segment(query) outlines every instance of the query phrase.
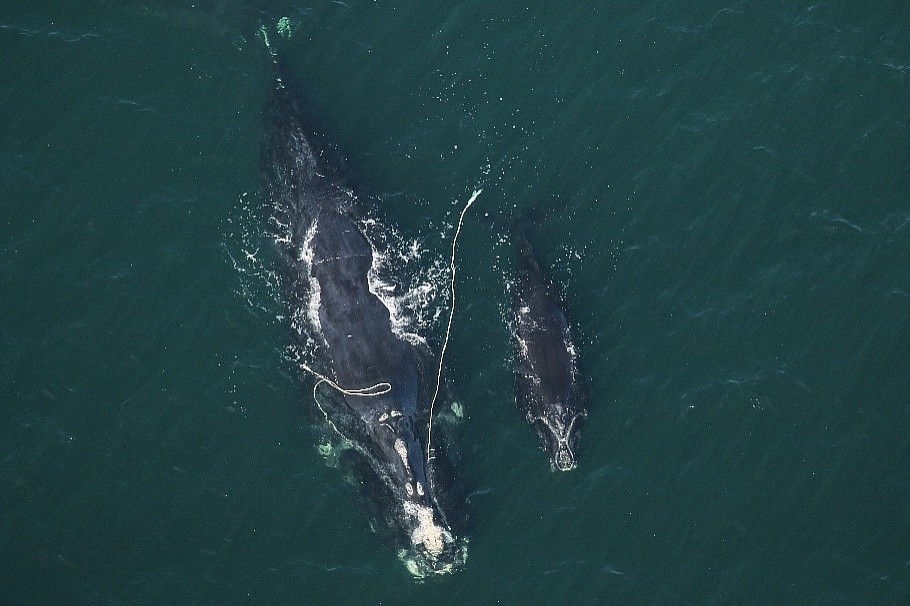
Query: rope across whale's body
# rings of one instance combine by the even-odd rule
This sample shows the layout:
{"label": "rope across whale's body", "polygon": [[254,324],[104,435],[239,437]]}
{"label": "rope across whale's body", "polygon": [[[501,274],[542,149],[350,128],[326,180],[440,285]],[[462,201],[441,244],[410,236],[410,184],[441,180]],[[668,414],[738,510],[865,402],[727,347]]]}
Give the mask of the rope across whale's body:
{"label": "rope across whale's body", "polygon": [[[434,408],[439,392],[441,384],[441,375],[445,353],[449,339],[454,315],[455,299],[455,275],[456,271],[455,260],[457,241],[467,211],[483,190],[475,190],[461,212],[452,244],[452,252],[450,262],[450,310],[444,339],[440,354],[434,393],[430,404],[427,439],[427,462],[432,459],[432,448],[431,443]],[[359,388],[349,388],[343,387],[328,377],[318,372],[304,363],[300,362],[301,367],[318,379],[313,389],[313,396],[317,405],[331,427],[344,439],[350,441],[331,420],[319,402],[316,396],[318,387],[323,383],[327,384],[341,394],[365,397],[376,397],[390,392],[392,388],[391,383],[383,381],[367,387]]]}
{"label": "rope across whale's body", "polygon": [[326,383],[340,393],[347,395],[353,395],[367,397],[373,397],[386,394],[391,390],[391,384],[387,382],[380,382],[368,387],[360,388],[343,388],[331,379],[319,373],[307,365],[301,362],[300,364],[302,368],[320,380],[315,385],[317,386],[322,383]]}

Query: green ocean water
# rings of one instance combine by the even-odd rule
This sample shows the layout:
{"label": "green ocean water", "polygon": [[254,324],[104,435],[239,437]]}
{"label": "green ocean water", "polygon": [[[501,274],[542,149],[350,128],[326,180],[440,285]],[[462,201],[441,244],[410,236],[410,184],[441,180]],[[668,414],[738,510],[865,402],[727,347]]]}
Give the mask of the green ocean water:
{"label": "green ocean water", "polygon": [[[0,604],[908,604],[910,592],[910,5],[903,2],[633,2],[557,3],[279,2],[12,2],[0,8]],[[417,583],[373,531],[352,490],[315,450],[310,389],[288,362],[286,312],[270,274],[271,249],[262,220],[258,151],[271,72],[254,23],[288,17],[294,33],[279,43],[316,117],[347,155],[359,182],[403,240],[419,242],[423,268],[447,262],[455,219],[471,192],[481,188],[458,245],[458,303],[446,359],[446,381],[466,415],[457,435],[471,521],[469,559],[458,573]],[[540,218],[533,236],[543,263],[565,293],[591,398],[576,471],[555,475],[514,405],[506,319],[512,250],[504,224],[527,213]],[[440,274],[429,309],[445,307],[445,276]],[[424,327],[432,344],[442,340],[438,318]]]}

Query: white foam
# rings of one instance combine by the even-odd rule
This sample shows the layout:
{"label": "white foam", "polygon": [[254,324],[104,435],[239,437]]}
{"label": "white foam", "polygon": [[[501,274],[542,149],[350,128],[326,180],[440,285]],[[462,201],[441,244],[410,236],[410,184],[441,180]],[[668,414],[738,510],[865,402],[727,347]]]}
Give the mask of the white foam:
{"label": "white foam", "polygon": [[276,31],[286,39],[290,39],[296,30],[299,28],[300,24],[298,20],[287,17],[281,17],[276,24]]}
{"label": "white foam", "polygon": [[527,340],[518,337],[516,333],[516,336],[514,337],[518,344],[520,352],[519,355],[523,360],[528,360],[530,356]]}
{"label": "white foam", "polygon": [[382,254],[373,246],[372,261],[368,276],[368,287],[370,292],[379,299],[389,312],[392,331],[402,340],[418,345],[425,345],[426,341],[419,335],[411,330],[411,323],[406,314],[406,310],[401,303],[401,298],[395,296],[395,285],[382,279],[381,272],[384,260]]}
{"label": "white foam", "polygon": [[306,233],[300,249],[298,253],[299,259],[304,263],[307,276],[309,289],[306,309],[307,319],[314,330],[315,334],[322,334],[322,329],[319,315],[319,311],[321,299],[321,291],[320,286],[313,272],[313,268],[314,252],[312,248],[312,241],[316,232],[318,224],[318,218],[315,217]]}
{"label": "white foam", "polygon": [[[361,227],[370,244],[372,251],[371,267],[368,273],[368,287],[370,292],[380,300],[389,312],[392,330],[402,340],[420,346],[427,346],[427,341],[418,332],[427,327],[425,310],[429,309],[435,302],[435,282],[428,279],[419,285],[396,284],[385,277],[394,273],[397,279],[404,280],[407,273],[408,265],[415,264],[422,258],[423,252],[417,239],[406,243],[396,231],[380,224],[374,218],[361,221]],[[436,309],[435,318],[442,310]],[[404,272],[400,265],[404,262]],[[395,294],[400,290],[401,294]]]}

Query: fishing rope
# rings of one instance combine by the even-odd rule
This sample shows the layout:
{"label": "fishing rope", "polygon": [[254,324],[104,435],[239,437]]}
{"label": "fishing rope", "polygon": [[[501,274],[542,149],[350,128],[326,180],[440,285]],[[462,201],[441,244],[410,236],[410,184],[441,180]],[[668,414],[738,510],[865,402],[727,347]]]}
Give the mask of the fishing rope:
{"label": "fishing rope", "polygon": [[455,278],[456,271],[455,260],[457,240],[461,231],[463,220],[467,211],[482,191],[482,188],[474,191],[472,195],[461,212],[454,237],[452,243],[452,251],[450,265],[451,282],[450,285],[450,310],[445,337],[440,353],[436,386],[434,394],[430,404],[427,443],[427,462],[431,461],[431,444],[432,430],[434,406],[437,399],[440,387],[443,361],[450,335],[454,315],[455,303]]}
{"label": "fishing rope", "polygon": [[[342,446],[352,447],[359,451],[370,459],[370,453],[359,444],[346,436],[336,425],[330,418],[327,412],[323,407],[318,399],[317,394],[318,387],[324,382],[333,386],[337,389],[333,382],[323,377],[313,386],[313,399],[328,424],[342,439]],[[341,390],[343,393],[352,391],[350,390]],[[358,392],[364,390],[354,390],[353,391]]]}
{"label": "fishing rope", "polygon": [[317,397],[317,388],[324,382],[321,378],[313,387],[313,397],[314,401],[327,422],[336,433],[346,442],[351,442],[338,428],[330,418],[328,414],[322,406]]}
{"label": "fishing rope", "polygon": [[323,383],[325,383],[340,393],[346,395],[352,395],[364,397],[374,397],[386,394],[391,390],[391,384],[387,382],[380,382],[368,387],[360,388],[343,388],[332,380],[313,369],[305,363],[298,360],[299,366],[319,379],[313,387],[313,397],[317,406],[333,430],[337,433],[347,442],[352,442],[349,438],[342,433],[330,418],[328,414],[322,406],[317,397],[317,389]]}
{"label": "fishing rope", "polygon": [[321,383],[326,383],[344,395],[352,395],[366,397],[373,397],[386,394],[391,390],[391,384],[387,382],[380,382],[368,387],[360,388],[343,388],[335,382],[314,370],[303,362],[299,362],[301,367],[319,379],[317,386]]}

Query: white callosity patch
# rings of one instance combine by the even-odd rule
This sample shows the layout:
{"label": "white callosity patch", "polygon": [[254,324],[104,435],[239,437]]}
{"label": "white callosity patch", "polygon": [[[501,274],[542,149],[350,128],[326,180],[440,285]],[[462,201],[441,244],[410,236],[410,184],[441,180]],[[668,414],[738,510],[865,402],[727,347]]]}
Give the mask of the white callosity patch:
{"label": "white callosity patch", "polygon": [[396,451],[401,459],[405,469],[409,470],[410,469],[407,456],[408,455],[407,448],[403,440],[402,441],[400,438],[395,440],[394,445]]}
{"label": "white callosity patch", "polygon": [[556,417],[552,419],[545,416],[540,416],[535,419],[542,422],[548,427],[550,431],[560,444],[566,442],[568,435],[567,428],[560,418]]}
{"label": "white callosity patch", "polygon": [[411,535],[411,543],[414,548],[422,548],[431,558],[438,558],[443,552],[447,544],[452,542],[453,538],[450,532],[444,528],[436,524],[433,514],[433,510],[429,507],[406,501],[404,505],[405,512],[416,521],[416,526]]}
{"label": "white callosity patch", "polygon": [[[408,458],[408,451],[405,442],[399,438],[396,438],[394,445],[395,450],[401,459],[404,468],[408,474],[412,474]],[[415,489],[418,496],[423,496],[424,492],[423,486],[420,482],[415,480],[415,486],[413,486],[409,483],[405,484],[405,490],[408,497],[412,497],[414,495]]]}
{"label": "white callosity patch", "polygon": [[390,412],[381,414],[378,419],[379,423],[391,431],[395,431],[390,423],[394,419],[402,416],[401,412],[397,410],[391,410]]}
{"label": "white callosity patch", "polygon": [[[571,446],[570,441],[574,427],[579,418],[584,418],[585,413],[581,412],[574,415],[568,423],[563,422],[562,416],[566,410],[559,405],[555,414],[551,418],[547,416],[528,417],[531,422],[539,421],[546,425],[556,442],[555,454],[558,460],[558,467],[563,470],[567,470],[574,467],[574,457]],[[561,456],[564,456],[568,458],[563,464]]]}

